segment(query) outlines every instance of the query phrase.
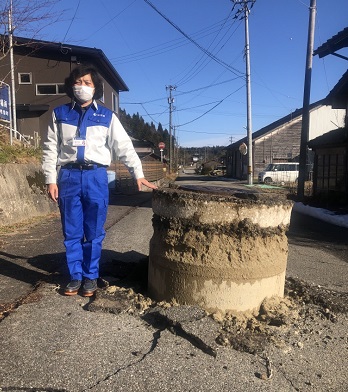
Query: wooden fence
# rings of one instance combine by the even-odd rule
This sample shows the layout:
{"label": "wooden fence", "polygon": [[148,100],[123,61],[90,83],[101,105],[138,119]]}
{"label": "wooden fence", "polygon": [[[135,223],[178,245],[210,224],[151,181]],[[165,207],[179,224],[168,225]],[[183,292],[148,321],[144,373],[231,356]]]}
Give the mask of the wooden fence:
{"label": "wooden fence", "polygon": [[[132,194],[138,191],[136,182],[128,171],[124,164],[118,161],[112,163],[108,169],[108,171],[115,171],[115,191],[126,194]],[[166,169],[166,165],[156,160],[149,160],[143,159],[142,164],[144,175],[147,180],[151,182],[158,182],[165,178],[167,172]]]}

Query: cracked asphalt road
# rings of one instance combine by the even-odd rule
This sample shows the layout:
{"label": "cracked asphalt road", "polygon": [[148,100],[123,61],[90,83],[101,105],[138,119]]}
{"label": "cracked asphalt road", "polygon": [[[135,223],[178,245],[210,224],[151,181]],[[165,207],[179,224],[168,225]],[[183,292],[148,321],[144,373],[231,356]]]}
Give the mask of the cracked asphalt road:
{"label": "cracked asphalt road", "polygon": [[[348,365],[347,314],[338,312],[334,322],[316,307],[303,305],[303,316],[282,332],[283,342],[269,346],[266,352],[252,354],[217,344],[215,337],[221,325],[205,315],[199,309],[182,307],[154,310],[162,313],[162,317],[152,317],[144,313],[91,311],[94,299],[62,296],[60,288],[66,283],[63,249],[59,218],[52,217],[46,221],[19,229],[14,233],[0,235],[0,304],[4,317],[0,323],[0,391],[49,391],[54,392],[99,391],[149,391],[154,392],[179,391],[251,391],[328,391],[343,392],[348,389],[346,370]],[[347,249],[346,240],[348,232],[307,217],[294,215],[289,233],[289,248],[288,277],[298,278],[315,285],[347,294]],[[147,256],[151,227],[150,193],[112,197],[107,225],[108,230],[103,253],[104,262],[121,261],[141,261]]]}

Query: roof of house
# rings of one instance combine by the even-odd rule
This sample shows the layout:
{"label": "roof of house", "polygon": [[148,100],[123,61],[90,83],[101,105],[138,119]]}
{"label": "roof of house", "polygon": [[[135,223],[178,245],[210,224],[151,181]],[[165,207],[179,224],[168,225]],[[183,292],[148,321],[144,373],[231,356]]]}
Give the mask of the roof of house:
{"label": "roof of house", "polygon": [[332,54],[341,49],[345,47],[348,47],[348,27],[347,27],[329,39],[323,44],[316,49],[313,53],[313,55],[319,55],[320,58],[324,57],[330,54]]}
{"label": "roof of house", "polygon": [[326,146],[327,147],[341,145],[344,143],[348,143],[348,128],[344,127],[346,128],[339,128],[326,133],[310,141],[308,144],[309,147],[314,149],[318,147]]}
{"label": "roof of house", "polygon": [[66,62],[79,63],[88,62],[94,64],[101,75],[116,91],[129,91],[128,87],[101,49],[73,45],[61,43],[38,40],[19,37],[14,37],[14,53],[17,54],[27,55],[31,57],[46,58],[53,60]]}
{"label": "roof of house", "polygon": [[152,154],[147,154],[141,157],[141,160],[144,161],[159,161],[163,163],[167,163],[168,162],[166,158],[164,157],[161,158],[160,156],[154,153],[150,153]]}
{"label": "roof of house", "polygon": [[154,143],[150,141],[146,140],[141,140],[131,137],[130,137],[135,148],[136,147],[145,147],[150,149],[154,149],[155,147]]}
{"label": "roof of house", "polygon": [[[302,116],[303,110],[302,108],[296,110],[288,115],[264,127],[257,131],[253,132],[252,139],[255,140],[263,136],[277,128],[282,126],[289,122]],[[244,142],[245,144],[247,141],[247,136],[228,146],[229,149],[239,148],[240,144]],[[325,104],[325,99],[312,103],[308,109],[312,110]]]}
{"label": "roof of house", "polygon": [[346,107],[348,100],[348,70],[347,70],[338,82],[329,93],[326,98],[326,102],[331,104],[334,108],[346,108]]}

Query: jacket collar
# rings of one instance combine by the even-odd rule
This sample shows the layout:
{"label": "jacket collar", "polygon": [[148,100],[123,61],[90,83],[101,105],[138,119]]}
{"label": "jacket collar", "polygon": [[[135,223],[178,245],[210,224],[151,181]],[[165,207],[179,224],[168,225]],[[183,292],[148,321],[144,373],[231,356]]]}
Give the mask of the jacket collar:
{"label": "jacket collar", "polygon": [[[77,102],[74,100],[72,100],[71,103],[71,110],[72,110],[76,107],[74,106],[78,106]],[[92,104],[91,105],[92,107],[93,105],[95,109],[98,110],[98,106],[96,100],[93,100]]]}

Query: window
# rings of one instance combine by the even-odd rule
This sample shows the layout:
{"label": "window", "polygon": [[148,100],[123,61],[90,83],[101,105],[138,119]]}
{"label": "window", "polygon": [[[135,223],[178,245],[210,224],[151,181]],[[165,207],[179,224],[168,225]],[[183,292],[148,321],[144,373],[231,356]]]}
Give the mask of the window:
{"label": "window", "polygon": [[104,97],[105,91],[105,87],[103,82],[103,94],[101,98],[98,99],[103,103],[105,103],[105,95]]}
{"label": "window", "polygon": [[18,83],[21,84],[32,84],[32,73],[18,73]]}
{"label": "window", "polygon": [[345,152],[344,148],[340,148],[334,149],[334,148],[330,150],[324,149],[318,152],[317,165],[317,189],[321,191],[340,191],[344,189],[345,179]]}
{"label": "window", "polygon": [[37,84],[36,87],[36,95],[61,95],[65,93],[64,90],[64,84]]}
{"label": "window", "polygon": [[117,95],[114,93],[112,93],[112,110],[117,113],[118,113],[119,109],[119,104],[118,95]]}
{"label": "window", "polygon": [[64,84],[60,84],[56,85],[58,86],[58,94],[65,94],[65,88]]}

